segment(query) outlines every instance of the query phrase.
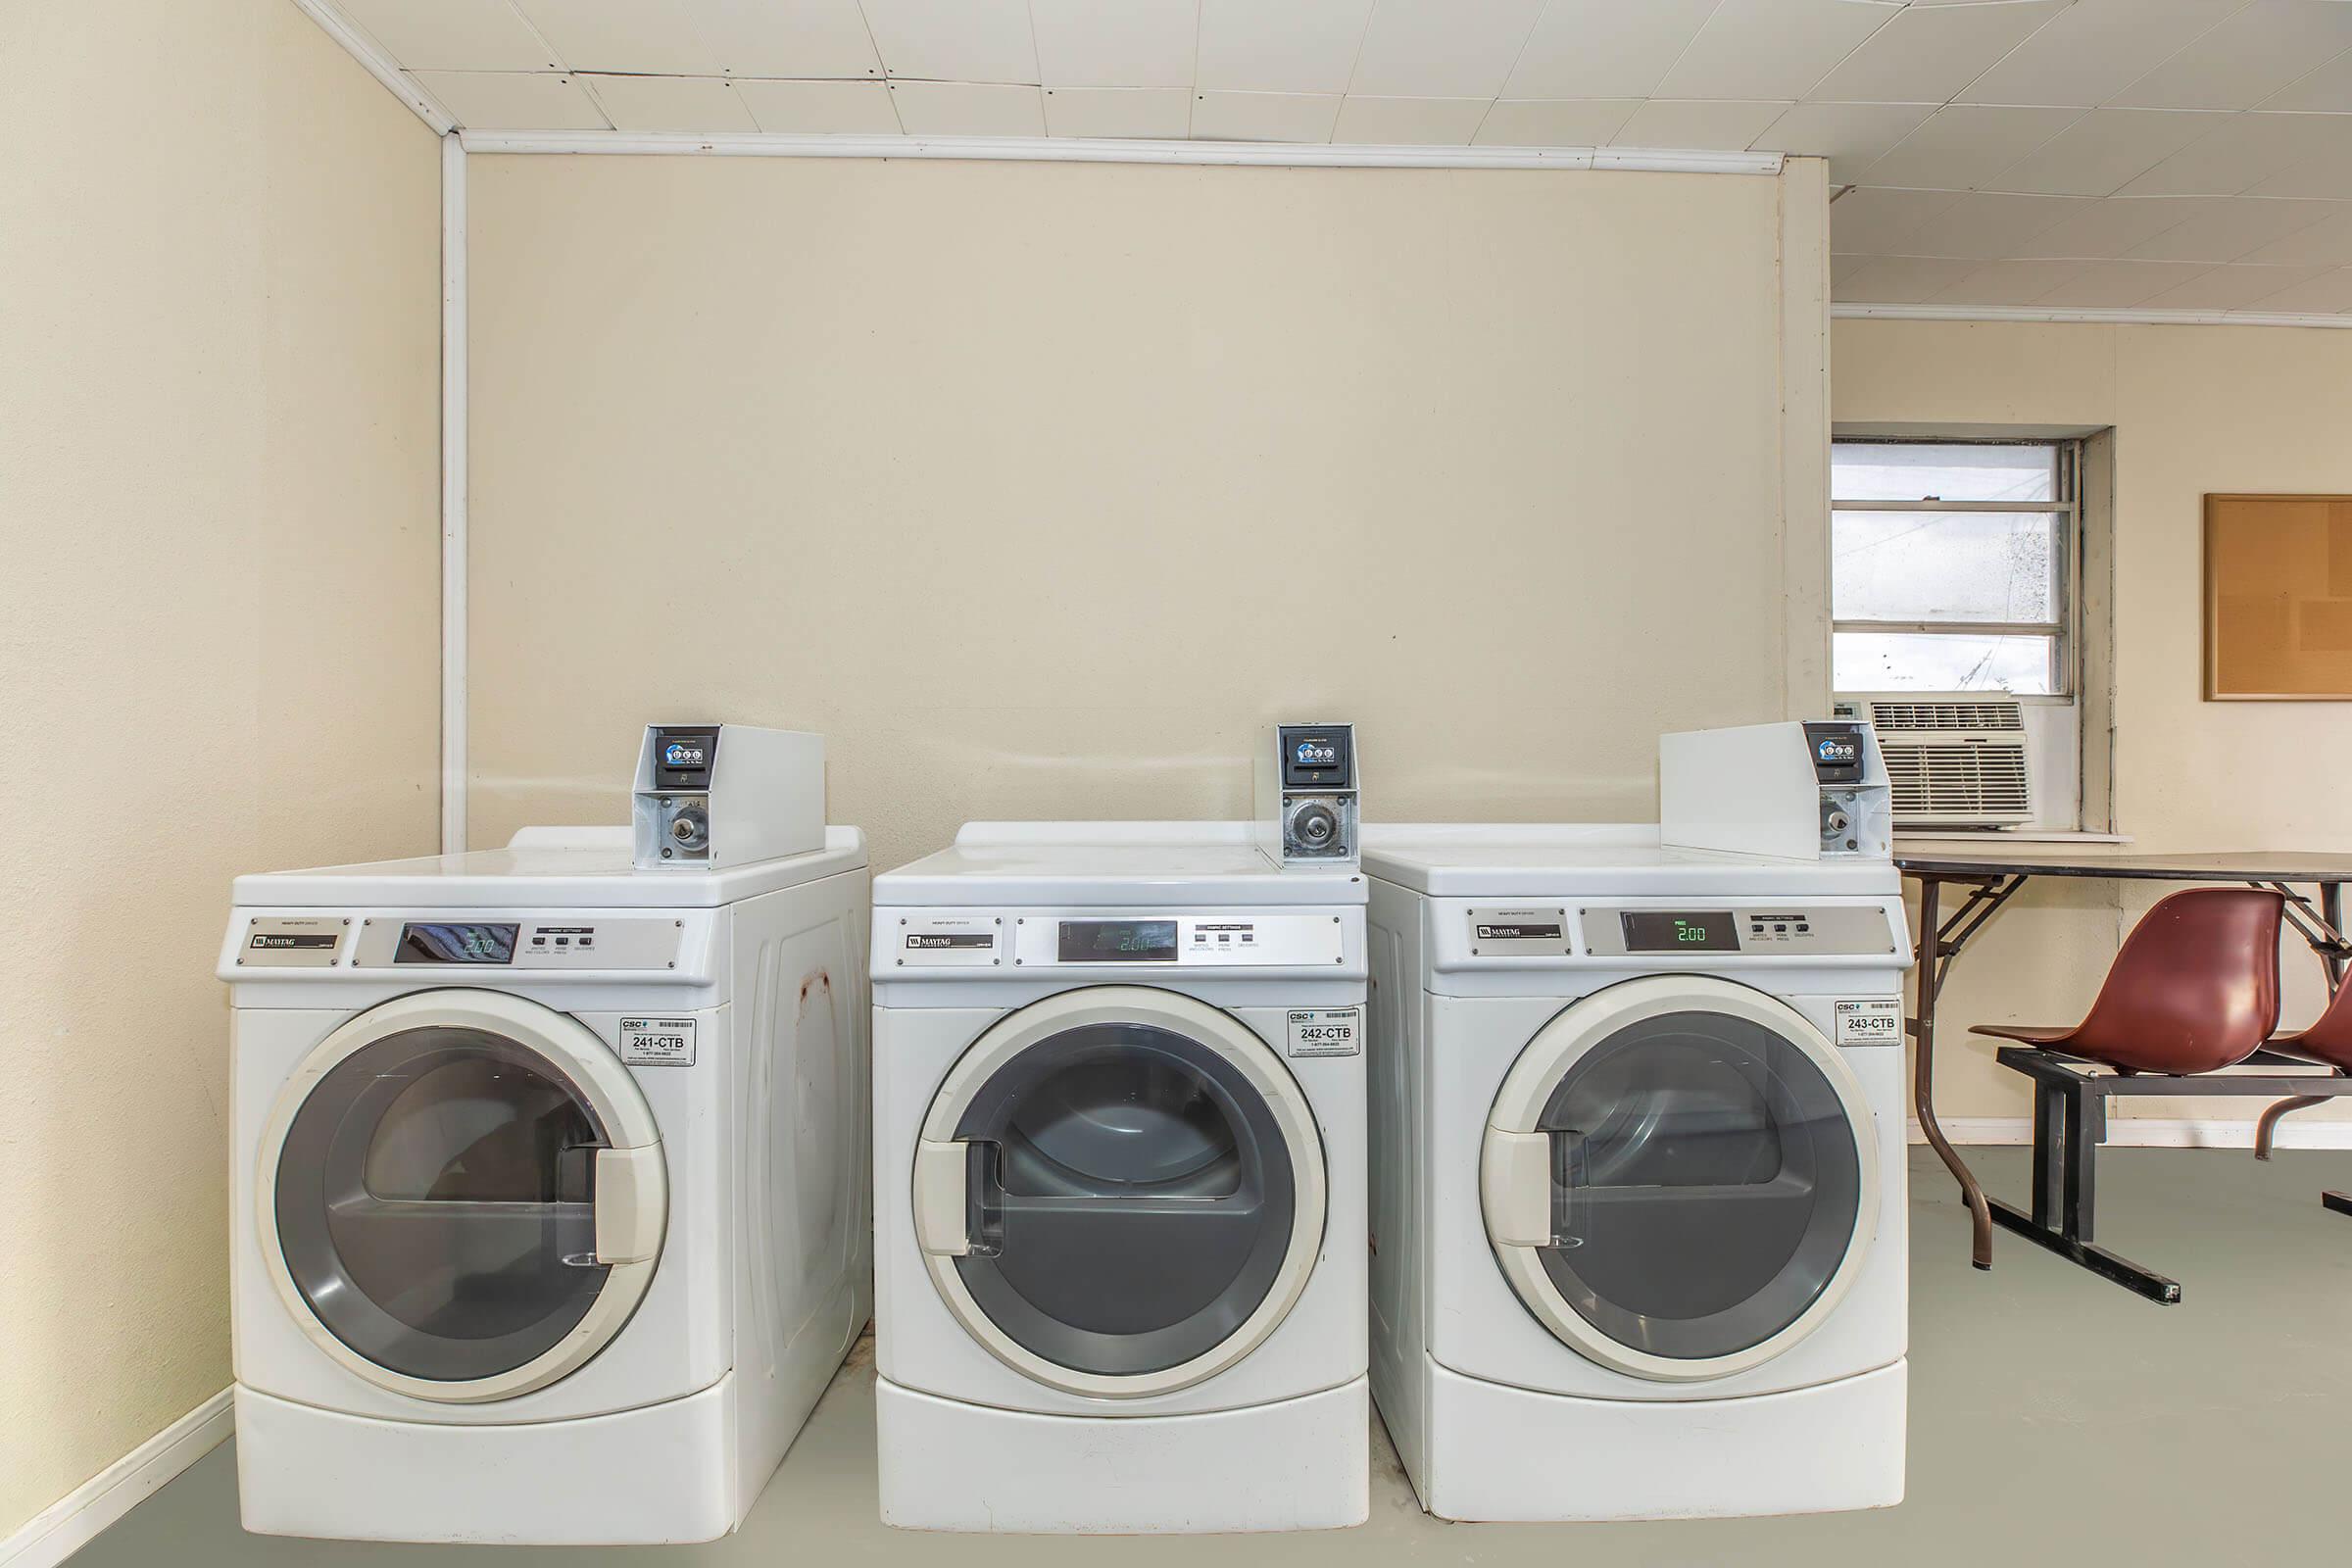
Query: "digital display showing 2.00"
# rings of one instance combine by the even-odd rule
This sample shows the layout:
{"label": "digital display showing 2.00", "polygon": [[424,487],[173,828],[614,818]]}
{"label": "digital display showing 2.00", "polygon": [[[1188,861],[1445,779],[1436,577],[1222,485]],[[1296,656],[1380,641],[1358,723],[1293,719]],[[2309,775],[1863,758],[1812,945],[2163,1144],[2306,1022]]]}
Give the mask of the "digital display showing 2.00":
{"label": "digital display showing 2.00", "polygon": [[1117,921],[1064,921],[1058,926],[1058,956],[1062,962],[1124,962],[1176,961],[1178,954],[1178,924],[1172,920]]}
{"label": "digital display showing 2.00", "polygon": [[403,926],[394,963],[505,964],[513,962],[519,927],[511,923],[410,922]]}
{"label": "digital display showing 2.00", "polygon": [[1621,911],[1621,919],[1627,953],[1737,952],[1740,950],[1731,911]]}

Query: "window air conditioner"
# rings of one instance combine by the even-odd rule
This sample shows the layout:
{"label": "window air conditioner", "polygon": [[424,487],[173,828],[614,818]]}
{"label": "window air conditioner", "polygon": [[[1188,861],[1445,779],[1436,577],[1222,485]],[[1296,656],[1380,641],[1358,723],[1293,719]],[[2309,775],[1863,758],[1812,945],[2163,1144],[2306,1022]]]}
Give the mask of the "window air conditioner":
{"label": "window air conditioner", "polygon": [[1836,713],[1868,721],[1875,726],[1891,787],[1892,816],[1898,828],[1940,826],[1993,827],[2029,823],[2033,815],[2026,728],[2020,702],[1995,695],[1853,694],[1837,700]]}

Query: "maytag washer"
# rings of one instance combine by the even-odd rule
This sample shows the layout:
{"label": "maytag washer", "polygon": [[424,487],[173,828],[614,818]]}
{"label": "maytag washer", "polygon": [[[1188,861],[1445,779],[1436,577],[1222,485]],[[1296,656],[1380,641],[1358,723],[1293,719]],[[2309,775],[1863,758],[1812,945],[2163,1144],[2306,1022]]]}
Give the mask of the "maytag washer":
{"label": "maytag washer", "polygon": [[239,1482],[245,1528],[270,1534],[409,1541],[564,1544],[685,1542],[721,1536],[739,1524],[869,1315],[867,874],[862,835],[834,827],[820,850],[715,869],[636,869],[629,828],[525,830],[504,851],[240,878],[220,964],[233,1003],[232,1302]]}
{"label": "maytag washer", "polygon": [[1892,1505],[1903,1494],[1907,1322],[1901,978],[1910,956],[1896,873],[1884,858],[1781,858],[1661,847],[1656,827],[1373,827],[1365,830],[1372,950],[1372,1369],[1376,1401],[1425,1507],[1448,1519],[1536,1521],[1769,1514]]}
{"label": "maytag washer", "polygon": [[874,919],[878,1423],[881,1510],[888,1523],[924,1529],[1126,1533],[1347,1527],[1368,1515],[1364,1165],[1364,879],[1352,864],[1284,868],[1254,845],[1254,824],[1000,823],[965,826],[953,848],[877,878]]}

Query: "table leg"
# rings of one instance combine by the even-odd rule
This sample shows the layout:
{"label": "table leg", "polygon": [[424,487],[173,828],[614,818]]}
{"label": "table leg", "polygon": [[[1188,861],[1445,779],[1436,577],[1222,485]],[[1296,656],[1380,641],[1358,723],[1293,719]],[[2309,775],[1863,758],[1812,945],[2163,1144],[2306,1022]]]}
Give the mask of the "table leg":
{"label": "table leg", "polygon": [[1940,983],[1939,878],[1920,877],[1920,942],[1916,967],[1914,1036],[1916,1047],[1914,1107],[1924,1133],[1959,1186],[1973,1215],[1972,1260],[1979,1269],[1990,1269],[1992,1217],[1983,1189],[1941,1129],[1933,1104],[1935,1025]]}
{"label": "table leg", "polygon": [[[2342,934],[2342,884],[2335,882],[2322,882],[2319,887],[2322,917],[2332,930]],[[2342,956],[2331,953],[2322,955],[2331,990],[2343,980],[2345,965]]]}

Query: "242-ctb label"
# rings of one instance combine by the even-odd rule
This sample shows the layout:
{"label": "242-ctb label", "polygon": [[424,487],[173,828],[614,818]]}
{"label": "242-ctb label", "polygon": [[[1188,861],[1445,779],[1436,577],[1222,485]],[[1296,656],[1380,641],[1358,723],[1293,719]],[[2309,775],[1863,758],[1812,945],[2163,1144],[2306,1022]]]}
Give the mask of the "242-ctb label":
{"label": "242-ctb label", "polygon": [[1341,1056],[1358,1054],[1361,1048],[1361,1008],[1292,1009],[1287,1014],[1287,1053],[1292,1057]]}
{"label": "242-ctb label", "polygon": [[1901,1042],[1903,1020],[1900,1002],[1892,999],[1870,999],[1866,1000],[1839,1000],[1835,1003],[1836,1042],[1838,1046],[1895,1045]]}
{"label": "242-ctb label", "polygon": [[618,1054],[623,1062],[630,1065],[693,1065],[695,1058],[697,1020],[693,1018],[662,1018],[626,1017],[621,1020]]}

